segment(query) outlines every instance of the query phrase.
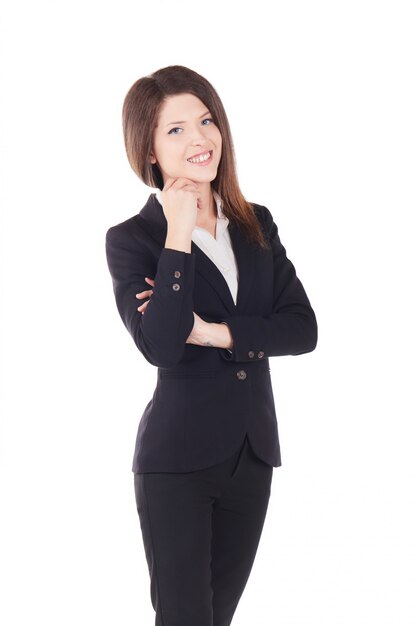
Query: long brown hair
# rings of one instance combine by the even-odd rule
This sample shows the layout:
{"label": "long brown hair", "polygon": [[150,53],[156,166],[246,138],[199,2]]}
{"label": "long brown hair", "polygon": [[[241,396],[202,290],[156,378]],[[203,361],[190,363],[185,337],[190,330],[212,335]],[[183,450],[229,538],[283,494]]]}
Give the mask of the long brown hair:
{"label": "long brown hair", "polygon": [[137,80],[128,91],[123,104],[122,119],[124,139],[128,160],[135,173],[147,186],[162,189],[164,185],[162,175],[158,166],[149,162],[149,158],[152,148],[154,131],[157,124],[160,107],[167,97],[184,93],[194,94],[206,106],[219,130],[222,138],[222,153],[216,177],[210,185],[219,194],[223,202],[222,207],[225,215],[238,227],[248,240],[264,248],[268,247],[252,204],[245,199],[240,189],[237,177],[233,142],[229,123],[222,102],[212,85],[203,77],[196,72],[184,66],[173,65],[158,70],[151,74]]}

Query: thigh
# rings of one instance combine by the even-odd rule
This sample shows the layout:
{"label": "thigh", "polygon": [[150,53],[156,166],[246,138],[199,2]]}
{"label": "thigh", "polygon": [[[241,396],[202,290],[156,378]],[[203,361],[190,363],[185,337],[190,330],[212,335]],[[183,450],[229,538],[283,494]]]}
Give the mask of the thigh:
{"label": "thigh", "polygon": [[212,497],[209,490],[205,488],[204,483],[196,481],[192,474],[152,473],[154,474],[135,474],[135,494],[144,545],[151,581],[151,599],[156,615],[156,624],[167,626],[212,626],[212,596],[210,563],[211,559],[211,539]]}
{"label": "thigh", "polygon": [[269,502],[273,471],[273,467],[257,458],[247,439],[244,448],[231,477],[219,500],[214,504],[212,524],[212,575],[214,626],[228,626],[245,587],[251,571],[261,536]]}

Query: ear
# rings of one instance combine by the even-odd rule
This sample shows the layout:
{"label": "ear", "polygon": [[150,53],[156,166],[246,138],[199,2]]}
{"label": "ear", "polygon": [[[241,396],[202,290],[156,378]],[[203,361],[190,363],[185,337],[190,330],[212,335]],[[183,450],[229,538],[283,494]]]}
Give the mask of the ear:
{"label": "ear", "polygon": [[151,152],[148,159],[151,164],[155,164],[157,161],[153,153]]}

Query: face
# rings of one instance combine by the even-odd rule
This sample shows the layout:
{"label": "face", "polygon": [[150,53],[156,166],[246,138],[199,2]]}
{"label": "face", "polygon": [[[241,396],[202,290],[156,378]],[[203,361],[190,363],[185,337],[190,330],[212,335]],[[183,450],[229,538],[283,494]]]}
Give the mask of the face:
{"label": "face", "polygon": [[203,185],[208,184],[215,179],[221,156],[222,142],[220,131],[214,123],[206,106],[196,96],[187,93],[170,96],[164,101],[161,107],[158,120],[153,139],[153,150],[150,156],[150,163],[157,163],[162,173],[164,184],[168,178],[185,177]]}

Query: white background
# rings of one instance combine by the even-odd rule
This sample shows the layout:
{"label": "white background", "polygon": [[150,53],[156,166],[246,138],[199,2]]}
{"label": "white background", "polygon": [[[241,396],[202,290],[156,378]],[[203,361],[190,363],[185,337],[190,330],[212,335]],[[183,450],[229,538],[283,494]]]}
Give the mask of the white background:
{"label": "white background", "polygon": [[233,132],[241,187],[247,199],[267,206],[274,215],[282,240],[313,305],[319,323],[319,343],[313,354],[271,358],[283,466],[274,470],[270,506],[253,571],[232,622],[237,626],[264,624],[284,626],[413,626],[417,623],[416,316],[416,273],[414,215],[416,208],[417,123],[415,2],[362,0],[273,2],[128,0],[67,2],[2,0],[1,7],[1,52],[2,352],[4,359],[0,460],[1,498],[1,622],[7,626],[38,624],[45,626],[154,624],[147,568],[135,503],[131,465],[138,421],[156,383],[156,371],[138,352],[117,313],[103,242],[108,228],[139,212],[152,191],[139,181],[128,164],[122,139],[121,110],[126,91],[140,77],[167,65],[185,64],[208,78],[223,100]]}

